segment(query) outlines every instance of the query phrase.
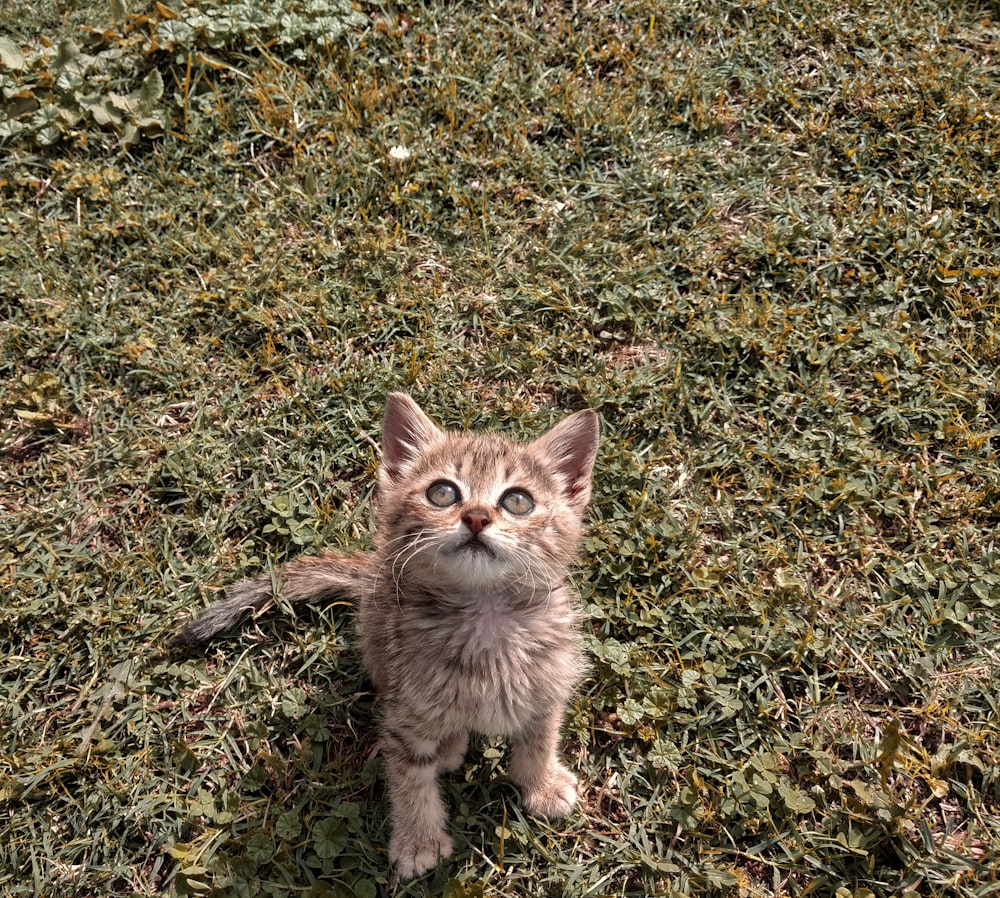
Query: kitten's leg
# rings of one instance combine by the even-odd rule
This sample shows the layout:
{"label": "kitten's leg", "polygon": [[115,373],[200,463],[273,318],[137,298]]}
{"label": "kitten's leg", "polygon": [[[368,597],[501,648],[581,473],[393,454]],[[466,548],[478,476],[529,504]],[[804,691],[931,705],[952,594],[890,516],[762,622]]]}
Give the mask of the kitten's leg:
{"label": "kitten's leg", "polygon": [[387,767],[388,784],[392,821],[392,831],[389,847],[390,859],[401,879],[411,879],[435,867],[439,861],[452,853],[452,843],[446,829],[447,817],[437,783],[440,741],[422,739],[410,731],[387,724],[383,730],[383,750]]}
{"label": "kitten's leg", "polygon": [[533,721],[513,739],[513,752],[510,767],[510,777],[521,791],[524,807],[531,813],[550,818],[559,818],[569,813],[577,803],[577,778],[559,761],[557,753],[563,710],[560,706],[544,716]]}

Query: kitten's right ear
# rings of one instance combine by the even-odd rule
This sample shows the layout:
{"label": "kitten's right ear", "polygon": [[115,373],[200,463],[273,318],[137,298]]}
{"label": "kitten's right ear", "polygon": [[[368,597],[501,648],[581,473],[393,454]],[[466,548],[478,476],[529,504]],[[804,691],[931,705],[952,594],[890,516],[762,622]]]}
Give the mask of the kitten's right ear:
{"label": "kitten's right ear", "polygon": [[393,481],[399,481],[410,466],[428,446],[442,437],[443,433],[406,393],[393,392],[388,395],[383,419],[382,452],[380,473]]}

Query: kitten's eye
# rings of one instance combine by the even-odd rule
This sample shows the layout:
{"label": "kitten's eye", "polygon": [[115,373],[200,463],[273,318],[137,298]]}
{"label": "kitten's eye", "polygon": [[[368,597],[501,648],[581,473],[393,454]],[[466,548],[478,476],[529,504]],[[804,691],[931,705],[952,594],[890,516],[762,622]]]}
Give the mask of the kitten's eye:
{"label": "kitten's eye", "polygon": [[460,494],[458,488],[453,484],[447,481],[437,481],[430,486],[426,492],[426,496],[429,502],[434,505],[441,508],[448,507],[457,503],[460,501]]}
{"label": "kitten's eye", "polygon": [[535,505],[533,498],[525,491],[514,489],[505,493],[501,500],[502,507],[512,514],[519,515],[524,515],[529,513],[534,509]]}

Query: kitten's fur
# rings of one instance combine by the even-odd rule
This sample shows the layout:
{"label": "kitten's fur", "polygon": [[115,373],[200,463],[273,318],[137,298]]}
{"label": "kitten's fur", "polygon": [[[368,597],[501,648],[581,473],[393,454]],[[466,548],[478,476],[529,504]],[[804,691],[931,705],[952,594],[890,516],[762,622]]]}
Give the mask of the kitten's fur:
{"label": "kitten's fur", "polygon": [[[428,870],[453,851],[436,776],[461,765],[470,731],[507,737],[514,745],[509,771],[529,812],[557,819],[576,805],[576,778],[557,758],[557,744],[564,711],[582,671],[577,598],[566,577],[577,551],[599,437],[598,417],[592,410],[574,413],[531,444],[518,444],[498,434],[458,434],[441,431],[406,394],[391,393],[385,409],[375,551],[356,554],[333,552],[296,559],[282,568],[276,579],[285,598],[293,602],[342,593],[355,599],[363,663],[377,689],[382,708],[381,743],[387,769],[392,818],[390,858],[401,878],[411,878]],[[175,639],[180,643],[201,642],[233,626],[246,613],[260,608],[273,596],[271,575],[230,587],[226,598],[185,626]]]}

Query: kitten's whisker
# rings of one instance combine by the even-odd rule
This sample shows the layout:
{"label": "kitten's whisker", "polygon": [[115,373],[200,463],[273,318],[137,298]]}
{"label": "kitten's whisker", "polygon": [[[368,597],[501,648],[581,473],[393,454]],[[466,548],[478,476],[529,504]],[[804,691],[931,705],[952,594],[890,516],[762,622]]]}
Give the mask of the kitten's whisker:
{"label": "kitten's whisker", "polygon": [[536,582],[534,569],[533,558],[529,549],[518,546],[512,554],[512,559],[519,565],[521,569],[515,582],[526,585],[532,594],[536,591]]}
{"label": "kitten's whisker", "polygon": [[[422,552],[425,547],[431,544],[438,543],[438,552],[441,548],[436,534],[428,528],[418,532],[409,543],[392,555],[392,567],[396,592],[397,606],[400,606],[400,596],[402,589],[401,582],[406,568],[415,557]],[[409,550],[401,564],[396,563]]]}
{"label": "kitten's whisker", "polygon": [[531,547],[518,547],[513,559],[520,564],[522,568],[517,581],[526,584],[533,594],[540,592],[542,587],[551,592],[553,578],[551,569],[545,564],[540,562]]}
{"label": "kitten's whisker", "polygon": [[[434,532],[429,528],[424,528],[414,533],[403,534],[388,541],[384,546],[392,547],[394,543],[401,543],[399,548],[386,552],[376,572],[376,581],[382,577],[386,566],[389,566],[392,573],[396,596],[397,606],[401,606],[400,597],[402,589],[401,579],[406,566],[412,558],[422,550],[426,545],[434,540]],[[406,554],[405,560],[399,565],[399,560]]]}

